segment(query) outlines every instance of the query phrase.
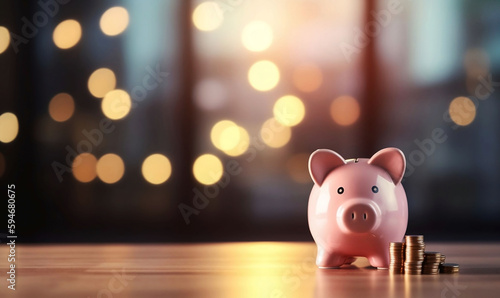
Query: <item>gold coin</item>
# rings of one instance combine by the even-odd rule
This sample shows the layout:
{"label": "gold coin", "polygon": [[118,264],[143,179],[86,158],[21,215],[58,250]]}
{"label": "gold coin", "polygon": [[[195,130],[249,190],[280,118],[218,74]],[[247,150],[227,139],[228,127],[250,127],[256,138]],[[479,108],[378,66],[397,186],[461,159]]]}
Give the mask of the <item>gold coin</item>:
{"label": "gold coin", "polygon": [[459,266],[458,264],[450,263],[445,263],[441,265],[440,266],[440,272],[443,273],[458,273],[459,271]]}

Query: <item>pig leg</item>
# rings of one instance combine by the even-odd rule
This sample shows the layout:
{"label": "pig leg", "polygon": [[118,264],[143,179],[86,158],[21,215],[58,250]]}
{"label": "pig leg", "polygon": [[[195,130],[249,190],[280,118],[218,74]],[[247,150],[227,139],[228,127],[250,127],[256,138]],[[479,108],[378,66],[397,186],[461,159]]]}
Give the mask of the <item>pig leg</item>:
{"label": "pig leg", "polygon": [[321,268],[326,268],[339,267],[345,263],[346,259],[346,257],[337,253],[327,251],[321,248],[318,248],[317,258],[316,261],[316,265]]}
{"label": "pig leg", "polygon": [[356,257],[347,257],[344,262],[344,264],[345,264],[349,265],[355,261],[356,261]]}
{"label": "pig leg", "polygon": [[389,245],[387,242],[385,245],[381,245],[374,253],[367,257],[371,266],[376,267],[379,269],[387,269],[389,266],[390,261],[389,254]]}

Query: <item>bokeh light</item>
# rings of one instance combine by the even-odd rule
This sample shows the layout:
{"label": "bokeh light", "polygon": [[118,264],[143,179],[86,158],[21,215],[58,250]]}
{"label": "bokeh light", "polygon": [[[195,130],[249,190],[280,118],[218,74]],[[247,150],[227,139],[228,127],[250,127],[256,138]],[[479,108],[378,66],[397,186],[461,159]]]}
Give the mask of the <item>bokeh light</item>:
{"label": "bokeh light", "polygon": [[0,117],[0,142],[6,143],[10,143],[11,142],[17,137],[19,130],[19,125],[18,120],[15,114],[8,112],[1,114]]}
{"label": "bokeh light", "polygon": [[0,54],[2,54],[8,47],[10,43],[10,35],[9,31],[6,27],[0,26]]}
{"label": "bokeh light", "polygon": [[295,87],[299,90],[303,92],[312,92],[316,90],[320,87],[323,82],[323,76],[321,70],[316,65],[310,64],[303,64],[294,69],[293,76],[293,82]]}
{"label": "bokeh light", "polygon": [[219,158],[214,155],[210,154],[205,154],[198,157],[195,161],[193,167],[193,173],[196,180],[200,183],[206,185],[211,185],[217,183],[223,175],[223,167],[222,163]]}
{"label": "bokeh light", "polygon": [[52,98],[49,104],[49,114],[54,121],[58,122],[62,122],[66,121],[71,118],[74,112],[75,108],[75,104],[73,99],[71,95],[66,93],[59,93]]}
{"label": "bokeh light", "polygon": [[305,153],[299,153],[301,154],[296,154],[290,157],[286,163],[286,167],[290,176],[292,180],[298,183],[310,183],[311,181],[308,170],[308,166],[309,154]]}
{"label": "bokeh light", "polygon": [[152,184],[157,185],[161,184],[165,182],[170,178],[172,171],[171,163],[167,157],[161,154],[152,154],[145,159],[142,165],[142,174],[145,180]]}
{"label": "bokeh light", "polygon": [[97,176],[101,179],[104,183],[111,184],[118,182],[123,176],[125,171],[125,166],[123,161],[120,156],[111,153],[103,156],[98,160],[96,167]]}
{"label": "bokeh light", "polygon": [[210,136],[212,142],[215,147],[223,151],[228,150],[235,148],[239,141],[240,137],[240,131],[237,125],[233,121],[227,120],[221,120],[212,127]]}
{"label": "bokeh light", "polygon": [[275,148],[280,148],[286,145],[290,141],[292,133],[291,128],[280,123],[275,118],[271,118],[266,121],[262,126],[260,132],[260,136],[263,142],[270,147]]}
{"label": "bokeh light", "polygon": [[245,153],[249,147],[250,143],[250,137],[247,131],[247,130],[240,126],[238,127],[239,131],[239,137],[237,145],[233,148],[228,150],[225,150],[224,153],[230,156],[239,156]]}
{"label": "bokeh light", "polygon": [[269,48],[272,43],[273,39],[273,32],[271,27],[264,21],[257,20],[252,22],[245,26],[242,32],[242,42],[246,49],[250,51],[256,52],[260,52],[265,50]]}
{"label": "bokeh light", "polygon": [[359,119],[360,115],[360,108],[359,104],[356,99],[350,96],[340,96],[332,101],[330,108],[330,114],[334,122],[342,126],[348,126],[353,124]]}
{"label": "bokeh light", "polygon": [[125,31],[128,26],[129,22],[129,15],[127,10],[123,7],[116,6],[118,7],[112,7],[105,11],[100,20],[100,27],[104,34],[110,36],[115,36],[120,34]]}
{"label": "bokeh light", "polygon": [[56,46],[61,49],[67,49],[71,48],[77,44],[81,38],[82,34],[82,29],[80,24],[78,21],[70,19],[71,20],[66,20],[57,25],[53,33],[53,40]]}
{"label": "bokeh light", "polygon": [[95,156],[89,153],[82,153],[75,158],[73,162],[72,169],[75,179],[83,183],[88,183],[95,179],[97,175],[96,168],[97,160]]}
{"label": "bokeh light", "polygon": [[284,125],[289,126],[295,126],[300,123],[303,119],[305,115],[305,108],[303,103],[298,97],[291,95],[287,95],[278,99],[274,105],[273,110],[273,114],[277,121]]}
{"label": "bokeh light", "polygon": [[221,150],[229,150],[234,148],[238,144],[240,137],[240,131],[238,126],[233,126],[235,127],[226,127],[222,132],[220,136],[220,144]]}
{"label": "bokeh light", "polygon": [[239,126],[232,121],[228,120],[221,120],[215,124],[212,128],[210,136],[212,142],[215,147],[222,151],[226,154],[230,156],[238,156],[246,152],[249,146],[250,138],[248,132],[244,128]]}
{"label": "bokeh light", "polygon": [[132,104],[131,99],[129,95],[126,91],[120,89],[116,89],[111,91],[106,94],[102,101],[102,105],[101,105],[104,115],[110,119],[114,120],[118,120],[123,118],[128,115],[131,109]]}
{"label": "bokeh light", "polygon": [[472,123],[476,116],[476,108],[472,100],[467,97],[462,96],[453,99],[449,106],[449,112],[450,116],[454,123],[461,126],[466,126]]}
{"label": "bokeh light", "polygon": [[113,71],[107,68],[101,68],[94,71],[89,78],[88,83],[88,88],[91,94],[95,97],[99,98],[103,98],[105,95],[116,87],[116,77]]}
{"label": "bokeh light", "polygon": [[212,31],[218,28],[222,24],[223,20],[223,12],[219,4],[213,1],[207,1],[198,5],[193,12],[192,18],[194,26],[201,31]]}
{"label": "bokeh light", "polygon": [[227,90],[223,83],[219,80],[215,79],[204,79],[196,84],[194,92],[195,101],[198,107],[202,109],[211,111],[219,109],[223,107],[228,102]]}
{"label": "bokeh light", "polygon": [[0,179],[3,176],[6,170],[6,164],[4,156],[0,151]]}
{"label": "bokeh light", "polygon": [[280,73],[278,68],[273,62],[265,60],[257,62],[250,67],[248,74],[248,79],[251,86],[255,89],[259,91],[268,91],[274,88],[278,83],[280,79]]}

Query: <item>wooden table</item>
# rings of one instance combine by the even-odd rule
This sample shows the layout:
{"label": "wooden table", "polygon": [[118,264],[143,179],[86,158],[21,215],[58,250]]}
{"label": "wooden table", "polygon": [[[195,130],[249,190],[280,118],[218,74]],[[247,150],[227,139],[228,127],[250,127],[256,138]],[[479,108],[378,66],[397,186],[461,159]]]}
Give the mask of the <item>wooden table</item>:
{"label": "wooden table", "polygon": [[3,242],[0,248],[1,281],[0,297],[210,297],[451,297],[500,297],[500,244],[449,244],[427,243],[427,250],[440,251],[446,254],[448,262],[460,263],[460,274],[423,275],[419,276],[392,275],[386,270],[377,270],[369,267],[366,259],[360,258],[351,266],[340,269],[317,269],[314,262],[316,252],[314,243],[258,242],[240,243],[186,244],[134,245],[17,245],[16,250],[16,291],[7,290],[6,274],[8,249]]}

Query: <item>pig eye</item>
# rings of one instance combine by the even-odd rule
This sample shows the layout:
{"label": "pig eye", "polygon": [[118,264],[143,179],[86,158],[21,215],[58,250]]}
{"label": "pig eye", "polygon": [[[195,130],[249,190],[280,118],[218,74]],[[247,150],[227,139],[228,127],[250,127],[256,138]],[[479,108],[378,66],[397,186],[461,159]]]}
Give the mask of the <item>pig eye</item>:
{"label": "pig eye", "polygon": [[379,190],[377,186],[373,186],[372,188],[372,192],[374,193],[378,193]]}
{"label": "pig eye", "polygon": [[344,192],[344,188],[343,187],[339,187],[337,191],[339,195],[340,194],[343,194]]}

